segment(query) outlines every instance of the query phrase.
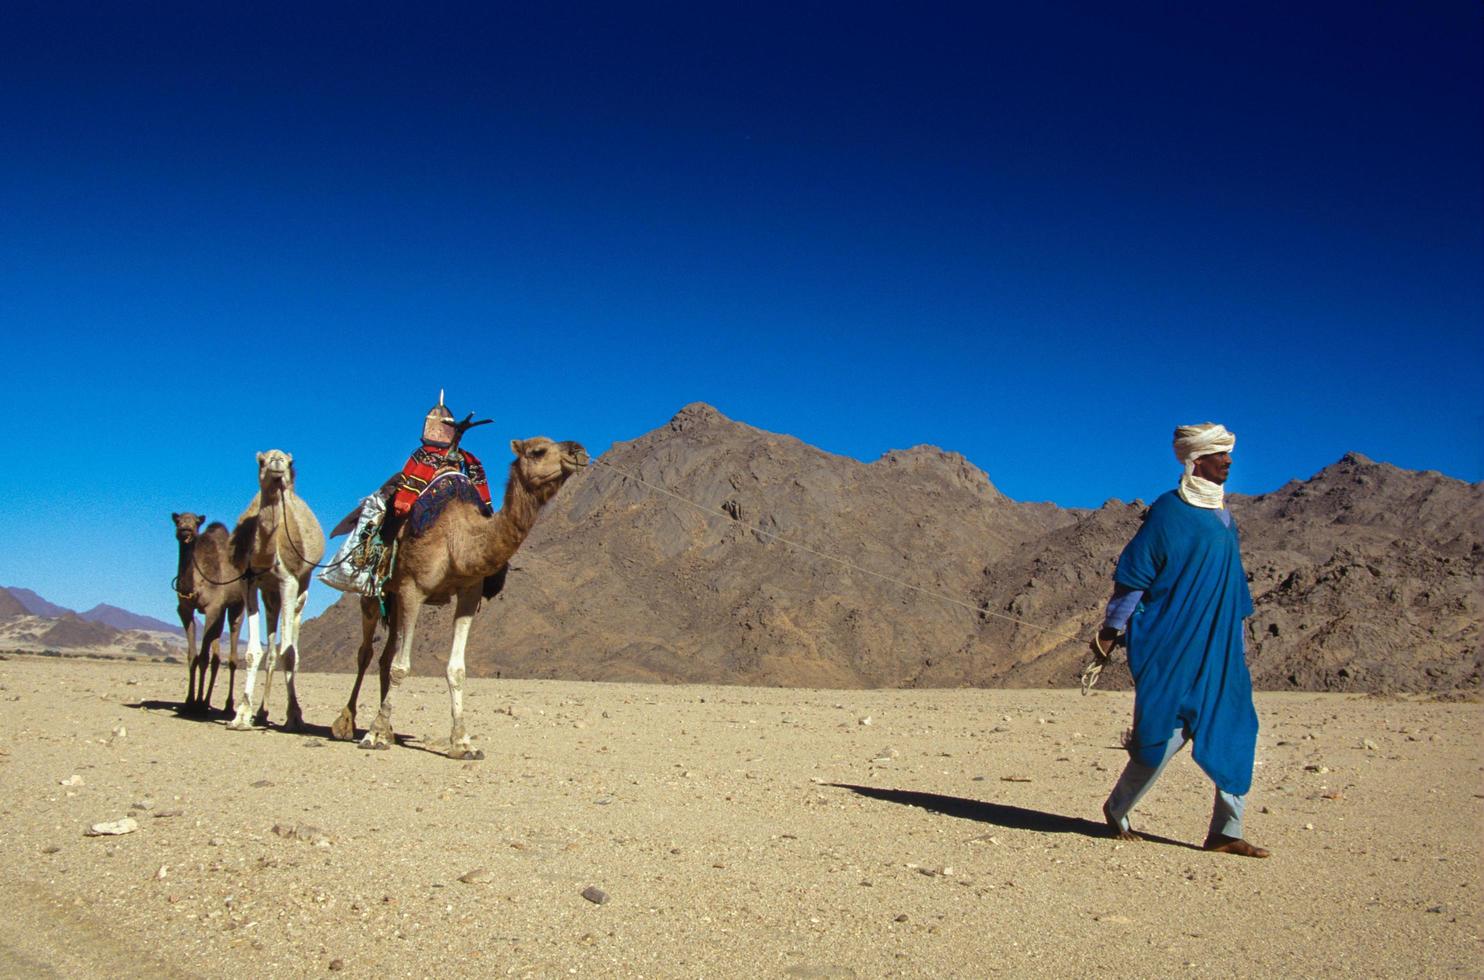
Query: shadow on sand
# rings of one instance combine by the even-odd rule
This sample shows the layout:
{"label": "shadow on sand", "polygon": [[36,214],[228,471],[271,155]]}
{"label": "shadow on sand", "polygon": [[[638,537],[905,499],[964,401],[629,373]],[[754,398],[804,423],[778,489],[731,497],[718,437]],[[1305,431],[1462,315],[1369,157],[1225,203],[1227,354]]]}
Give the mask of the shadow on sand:
{"label": "shadow on sand", "polygon": [[184,702],[168,700],[150,699],[132,703],[125,703],[124,707],[141,710],[170,712],[181,720],[200,723],[218,724],[231,720],[232,715],[224,709],[195,707],[187,708]]}
{"label": "shadow on sand", "polygon": [[[958,818],[972,820],[1009,829],[1062,834],[1070,833],[1098,839],[1113,839],[1113,832],[1105,823],[1010,805],[923,792],[835,783],[828,785],[876,800],[916,807]],[[1139,831],[1144,841],[1195,850],[1201,849],[1194,845]]]}
{"label": "shadow on sand", "polygon": [[[205,710],[197,708],[187,710],[183,702],[153,699],[125,703],[124,707],[149,711],[167,711],[184,721],[210,724],[224,727],[234,716],[223,709],[213,708]],[[275,724],[270,720],[267,725],[258,726],[258,730],[275,732],[318,739],[328,742],[335,742],[330,726],[305,723],[298,729],[291,730],[280,724]],[[394,735],[397,746],[449,758],[447,751],[425,745],[414,736],[399,734]],[[366,734],[366,729],[357,728],[354,735],[357,741]],[[354,746],[356,742],[345,743]]]}

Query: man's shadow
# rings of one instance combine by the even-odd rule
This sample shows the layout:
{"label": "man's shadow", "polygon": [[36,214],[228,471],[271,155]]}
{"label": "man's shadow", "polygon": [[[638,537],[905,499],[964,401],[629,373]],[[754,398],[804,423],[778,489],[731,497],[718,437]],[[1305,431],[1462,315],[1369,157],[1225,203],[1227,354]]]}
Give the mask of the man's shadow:
{"label": "man's shadow", "polygon": [[[1008,829],[1064,834],[1070,833],[1098,839],[1114,839],[1114,833],[1106,823],[1010,805],[923,792],[835,783],[828,785],[876,800],[917,807],[948,816],[991,824]],[[1194,845],[1147,833],[1141,830],[1138,834],[1147,842],[1198,850]]]}

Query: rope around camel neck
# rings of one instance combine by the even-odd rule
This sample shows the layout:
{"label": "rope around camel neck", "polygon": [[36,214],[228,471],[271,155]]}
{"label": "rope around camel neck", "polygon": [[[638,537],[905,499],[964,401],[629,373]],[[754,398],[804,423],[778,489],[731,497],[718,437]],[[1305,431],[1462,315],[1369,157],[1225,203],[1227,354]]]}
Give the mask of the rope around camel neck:
{"label": "rope around camel neck", "polygon": [[327,563],[316,563],[309,560],[297,547],[294,543],[291,534],[287,532],[288,514],[284,500],[287,494],[283,494],[277,505],[280,509],[280,519],[274,531],[274,536],[278,537],[281,530],[283,540],[287,541],[290,548],[300,560],[304,562],[312,569],[328,569],[337,567],[349,560],[354,552],[349,552],[338,561]]}
{"label": "rope around camel neck", "polygon": [[[850,570],[882,580],[921,594],[970,611],[977,615],[1005,620],[1052,636],[1079,642],[1079,637],[968,603],[943,593],[921,587],[901,579],[865,568],[845,559],[821,552],[772,532],[751,526],[752,532],[769,538],[779,543],[817,558],[832,562]],[[708,515],[739,523],[738,519],[725,511],[702,504],[684,497],[662,486],[651,483],[602,459],[594,459],[590,465],[601,465],[656,492],[693,507]]]}
{"label": "rope around camel neck", "polygon": [[[193,546],[191,557],[192,567],[198,577],[215,586],[224,586],[251,579],[266,573],[267,569],[260,571],[252,570],[250,562],[247,569],[234,578],[223,581],[217,581],[206,575],[197,562]],[[310,562],[293,543],[292,535],[284,533],[283,537],[300,560],[305,562],[313,569],[327,569],[337,567],[350,559],[351,553],[338,561],[322,564]],[[280,529],[286,524],[285,511],[282,511],[273,536],[278,538]],[[176,591],[177,595],[181,595],[178,588],[179,575],[172,579],[172,589]],[[269,505],[282,508],[283,502],[281,498],[277,505]]]}

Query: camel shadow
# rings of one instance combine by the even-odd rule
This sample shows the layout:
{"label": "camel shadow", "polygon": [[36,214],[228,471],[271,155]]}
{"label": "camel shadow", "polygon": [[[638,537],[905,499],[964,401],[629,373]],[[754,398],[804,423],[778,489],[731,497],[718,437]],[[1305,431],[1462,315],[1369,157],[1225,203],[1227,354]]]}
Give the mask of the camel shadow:
{"label": "camel shadow", "polygon": [[191,722],[217,724],[232,718],[232,714],[223,709],[215,708],[204,709],[197,707],[187,708],[184,702],[171,700],[153,699],[147,699],[136,702],[124,703],[123,707],[140,710],[169,712],[181,720]]}
{"label": "camel shadow", "polygon": [[[131,703],[125,702],[124,707],[141,710],[170,712],[179,720],[197,723],[211,724],[222,727],[233,718],[233,714],[222,709],[213,708],[208,711],[187,710],[183,702],[158,699],[147,699]],[[298,736],[330,743],[348,744],[354,747],[368,730],[356,727],[353,740],[340,740],[333,737],[331,726],[304,722],[297,728],[291,729],[270,719],[266,725],[257,726],[255,730]],[[396,746],[451,759],[447,751],[424,743],[415,736],[398,733],[394,735]]]}
{"label": "camel shadow", "polygon": [[[921,808],[948,816],[991,824],[1008,829],[1061,834],[1075,834],[1098,839],[1114,839],[1114,834],[1106,823],[1010,805],[923,792],[833,783],[828,785],[876,800]],[[1195,845],[1138,831],[1143,841],[1199,851]]]}
{"label": "camel shadow", "polygon": [[[394,733],[393,737],[397,748],[403,748],[423,752],[448,759],[448,753],[432,747],[422,742],[416,736],[399,733]],[[354,740],[350,740],[345,743],[359,747],[359,742],[367,733],[368,729],[356,728],[354,732]],[[324,732],[328,733],[330,729],[326,728]],[[379,750],[365,750],[369,751],[381,751]]]}

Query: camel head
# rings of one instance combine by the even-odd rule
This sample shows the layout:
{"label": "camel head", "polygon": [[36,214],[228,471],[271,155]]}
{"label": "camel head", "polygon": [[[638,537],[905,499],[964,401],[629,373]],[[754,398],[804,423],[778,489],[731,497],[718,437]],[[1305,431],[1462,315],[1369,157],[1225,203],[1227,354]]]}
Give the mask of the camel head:
{"label": "camel head", "polygon": [[205,522],[205,515],[186,513],[172,513],[172,518],[175,528],[175,534],[177,541],[183,544],[192,543],[198,535],[199,529]]}
{"label": "camel head", "polygon": [[518,480],[528,492],[547,499],[575,472],[587,465],[588,457],[583,446],[575,442],[556,442],[542,435],[531,439],[511,441],[511,448],[516,457],[511,466],[511,477]]}
{"label": "camel head", "polygon": [[257,453],[259,487],[263,490],[289,490],[293,488],[295,475],[292,455],[281,450],[273,449],[263,453]]}

